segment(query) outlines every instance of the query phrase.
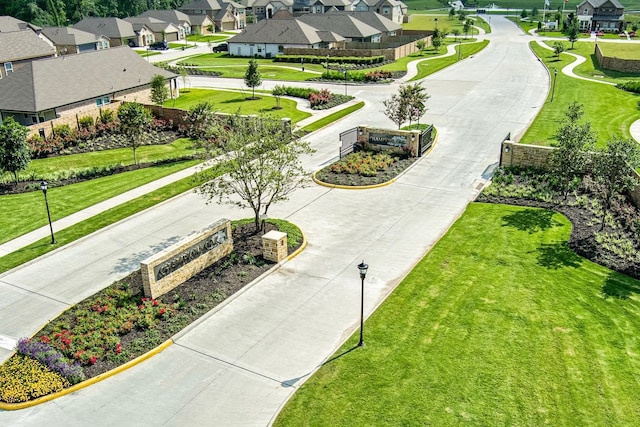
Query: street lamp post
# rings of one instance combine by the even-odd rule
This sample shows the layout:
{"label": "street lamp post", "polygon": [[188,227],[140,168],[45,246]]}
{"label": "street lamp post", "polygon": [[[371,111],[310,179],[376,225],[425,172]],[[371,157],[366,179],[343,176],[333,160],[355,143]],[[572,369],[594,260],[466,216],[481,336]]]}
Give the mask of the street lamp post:
{"label": "street lamp post", "polygon": [[326,68],[328,74],[329,66],[329,56],[327,53],[326,60]]}
{"label": "street lamp post", "polygon": [[359,269],[361,281],[361,308],[360,331],[360,336],[359,340],[358,347],[364,346],[363,331],[364,309],[364,281],[368,269],[368,265],[364,263],[364,259],[357,267]]}
{"label": "street lamp post", "polygon": [[53,230],[51,218],[50,213],[47,196],[47,191],[48,187],[47,182],[43,180],[40,185],[41,190],[42,190],[44,195],[47,213],[50,228],[51,236],[51,244],[55,244],[56,243]]}
{"label": "street lamp post", "polygon": [[550,102],[553,102],[554,98],[555,89],[556,85],[558,71],[556,68],[554,71],[554,78],[552,88],[552,96]]}
{"label": "street lamp post", "polygon": [[458,62],[461,58],[461,39],[457,42],[459,43],[458,50]]}
{"label": "street lamp post", "polygon": [[345,96],[347,96],[347,82],[348,72],[345,68],[344,73],[344,78],[345,92]]}
{"label": "street lamp post", "polygon": [[434,18],[435,28],[437,31],[438,27],[438,18]]}

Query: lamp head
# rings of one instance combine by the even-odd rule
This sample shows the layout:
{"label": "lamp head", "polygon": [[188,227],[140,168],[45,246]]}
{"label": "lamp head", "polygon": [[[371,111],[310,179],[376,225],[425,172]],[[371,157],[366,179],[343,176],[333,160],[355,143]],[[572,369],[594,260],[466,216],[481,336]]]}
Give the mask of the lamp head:
{"label": "lamp head", "polygon": [[361,278],[364,279],[366,275],[368,269],[368,265],[364,263],[364,259],[357,267],[359,270]]}
{"label": "lamp head", "polygon": [[47,182],[43,180],[40,184],[40,187],[43,192],[46,192],[48,188],[48,186]]}

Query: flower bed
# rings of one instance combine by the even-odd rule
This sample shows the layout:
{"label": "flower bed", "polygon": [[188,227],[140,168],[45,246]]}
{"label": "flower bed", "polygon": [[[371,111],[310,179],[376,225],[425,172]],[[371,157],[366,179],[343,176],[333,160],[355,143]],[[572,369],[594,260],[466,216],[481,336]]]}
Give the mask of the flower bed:
{"label": "flower bed", "polygon": [[375,153],[367,151],[359,151],[353,153],[334,163],[322,169],[316,173],[316,179],[324,183],[336,185],[351,186],[364,186],[380,184],[392,180],[405,170],[418,159],[417,157],[395,156],[384,153]]}
{"label": "flower bed", "polygon": [[[155,348],[265,272],[274,264],[262,258],[262,233],[255,233],[253,222],[242,221],[233,226],[234,252],[201,272],[170,292],[156,299],[144,298],[141,274],[139,270],[74,306],[48,324],[31,339],[20,339],[16,353],[0,367],[0,401],[8,403],[23,402],[64,389],[85,378],[91,378],[123,364]],[[288,233],[289,252],[296,250],[302,243],[301,231],[286,221],[269,220],[265,230],[277,229]]]}

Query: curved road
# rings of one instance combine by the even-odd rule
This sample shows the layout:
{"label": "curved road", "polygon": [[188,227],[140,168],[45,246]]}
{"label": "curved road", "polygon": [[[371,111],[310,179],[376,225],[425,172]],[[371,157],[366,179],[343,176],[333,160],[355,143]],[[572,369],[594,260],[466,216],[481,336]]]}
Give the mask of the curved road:
{"label": "curved road", "polygon": [[[458,217],[488,179],[499,158],[500,143],[507,133],[521,134],[540,109],[548,92],[548,74],[527,47],[530,39],[505,18],[493,17],[489,48],[426,79],[424,85],[431,96],[423,122],[433,122],[439,130],[439,141],[433,150],[391,186],[365,191],[340,190],[314,186],[296,192],[289,202],[272,207],[271,216],[290,219],[304,230],[310,244],[303,253],[240,295],[217,312],[177,336],[176,343],[157,356],[129,370],[73,394],[24,410],[0,413],[0,425],[22,426],[203,425],[268,425],[295,390],[359,325],[360,284],[356,266],[363,258],[370,266],[365,285],[365,314],[370,314]],[[226,206],[206,205],[199,195],[187,193],[90,236],[0,277],[0,334],[15,337],[29,335],[66,306],[75,303],[139,266],[140,260],[222,217],[237,218],[250,214]],[[396,86],[349,86],[350,93],[366,101],[366,106],[350,117],[308,136],[317,153],[303,160],[307,168],[318,169],[337,156],[339,132],[361,124],[394,128],[382,112],[382,100],[397,90]]]}

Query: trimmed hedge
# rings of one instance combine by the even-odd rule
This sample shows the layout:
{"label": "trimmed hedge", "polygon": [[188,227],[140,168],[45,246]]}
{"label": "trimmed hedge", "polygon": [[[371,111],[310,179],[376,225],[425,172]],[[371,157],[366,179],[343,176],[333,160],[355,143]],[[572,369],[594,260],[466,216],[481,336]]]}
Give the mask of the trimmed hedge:
{"label": "trimmed hedge", "polygon": [[635,93],[640,93],[640,81],[626,81],[628,82],[619,83],[615,86],[618,88],[627,91]]}
{"label": "trimmed hedge", "polygon": [[[344,56],[329,56],[328,60],[329,64],[348,64],[369,65],[381,63],[385,61],[385,57],[381,55],[376,56],[366,57]],[[278,55],[274,58],[274,62],[282,62],[299,63],[304,59],[304,63],[321,64],[327,64],[327,56],[303,55]]]}

